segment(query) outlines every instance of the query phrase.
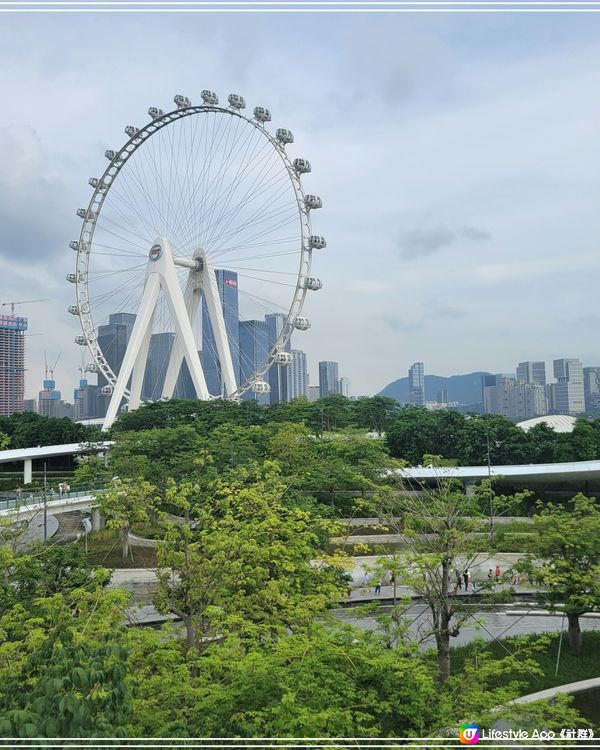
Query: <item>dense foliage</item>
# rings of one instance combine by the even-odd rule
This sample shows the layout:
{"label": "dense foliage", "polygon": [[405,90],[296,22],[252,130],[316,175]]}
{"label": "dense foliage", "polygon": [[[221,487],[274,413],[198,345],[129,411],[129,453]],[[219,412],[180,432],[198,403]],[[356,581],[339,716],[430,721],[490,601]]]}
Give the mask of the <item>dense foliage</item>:
{"label": "dense foliage", "polygon": [[483,465],[487,463],[489,445],[490,461],[496,465],[587,460],[600,458],[600,419],[578,419],[573,433],[557,433],[545,424],[538,425],[526,432],[506,418],[496,415],[463,414],[455,411],[431,411],[415,407],[402,407],[391,398],[379,396],[352,401],[340,396],[333,396],[310,403],[301,399],[288,404],[276,404],[264,407],[250,401],[237,405],[224,401],[203,402],[187,401],[158,402],[121,416],[113,428],[114,434],[188,424],[199,434],[207,436],[220,426],[256,427],[275,423],[302,424],[313,436],[352,428],[385,436],[390,455],[414,465],[423,464],[427,454],[436,455],[460,465]]}
{"label": "dense foliage", "polygon": [[[181,621],[158,630],[126,627],[128,594],[105,588],[110,574],[90,564],[78,544],[23,546],[21,526],[2,526],[0,544],[0,736],[15,737],[235,737],[411,737],[438,736],[466,720],[489,728],[505,715],[521,728],[584,726],[566,704],[503,708],[541,671],[534,657],[542,641],[523,643],[499,656],[483,645],[453,666],[449,656],[449,640],[464,621],[464,611],[452,598],[452,575],[483,547],[492,550],[494,531],[481,520],[489,508],[507,510],[514,499],[498,496],[487,485],[469,499],[451,482],[430,495],[400,498],[386,470],[404,460],[443,462],[461,455],[477,462],[488,439],[507,458],[531,437],[504,420],[400,409],[388,399],[350,400],[335,396],[313,404],[303,401],[266,409],[251,402],[176,402],[151,404],[118,419],[108,462],[89,456],[77,471],[81,480],[102,479],[105,485],[96,500],[108,526],[120,530],[123,555],[137,527],[151,528],[156,544],[156,609]],[[407,556],[385,560],[428,604],[437,653],[422,650],[403,619],[401,606],[378,618],[380,628],[370,632],[342,624],[330,611],[345,598],[344,559],[328,553],[330,536],[339,533],[339,516],[373,514],[397,524],[412,545]],[[590,532],[590,543],[578,540],[570,554],[567,514],[550,509],[537,522],[548,546],[555,541],[574,568],[578,554],[598,557],[597,506],[583,497],[572,505],[577,527]],[[553,549],[544,552],[556,591],[577,598]],[[597,426],[581,422],[569,445],[590,454]],[[595,608],[600,592],[587,592],[586,607]]]}
{"label": "dense foliage", "polygon": [[61,444],[79,443],[97,439],[99,432],[97,428],[84,426],[66,418],[45,417],[33,412],[18,413],[8,416],[0,416],[0,433],[4,433],[11,440],[8,446],[12,449]]}

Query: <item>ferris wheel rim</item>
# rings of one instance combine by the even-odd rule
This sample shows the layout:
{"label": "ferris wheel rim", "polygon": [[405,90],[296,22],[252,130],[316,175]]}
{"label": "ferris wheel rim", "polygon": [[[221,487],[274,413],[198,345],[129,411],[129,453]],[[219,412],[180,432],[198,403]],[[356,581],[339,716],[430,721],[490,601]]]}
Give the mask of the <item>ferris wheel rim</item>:
{"label": "ferris wheel rim", "polygon": [[[236,117],[251,126],[267,140],[281,161],[291,185],[298,213],[300,246],[298,251],[299,265],[292,297],[281,330],[264,361],[255,367],[250,376],[240,383],[235,391],[226,395],[226,399],[237,400],[265,375],[289,341],[302,312],[308,289],[307,282],[310,278],[312,258],[310,209],[306,204],[306,197],[300,175],[286,152],[285,145],[270,133],[261,122],[243,114],[239,109],[212,104],[180,107],[153,119],[134,133],[114,155],[94,189],[83,218],[77,249],[75,276],[76,301],[83,337],[95,363],[97,372],[105,377],[107,382],[113,387],[117,379],[98,342],[97,327],[93,320],[93,308],[90,303],[89,282],[89,265],[95,231],[104,203],[121,171],[127,164],[130,158],[154,135],[171,124],[187,117],[199,116],[211,113]],[[129,399],[129,393],[126,389],[125,398]],[[222,398],[218,394],[210,398]]]}

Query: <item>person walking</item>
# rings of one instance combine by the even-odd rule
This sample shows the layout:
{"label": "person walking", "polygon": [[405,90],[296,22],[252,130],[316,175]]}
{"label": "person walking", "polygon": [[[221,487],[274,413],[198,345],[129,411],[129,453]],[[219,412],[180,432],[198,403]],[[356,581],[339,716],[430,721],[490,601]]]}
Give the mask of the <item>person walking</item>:
{"label": "person walking", "polygon": [[492,569],[489,569],[487,577],[488,577],[488,582],[491,584],[493,584],[494,578],[494,573]]}
{"label": "person walking", "polygon": [[470,571],[467,567],[463,573],[463,578],[465,589],[465,591],[468,591],[468,588],[471,577]]}
{"label": "person walking", "polygon": [[500,582],[501,576],[501,570],[499,565],[497,565],[495,569],[495,578],[496,582]]}
{"label": "person walking", "polygon": [[67,495],[69,495],[70,491],[70,485],[67,481],[64,485],[64,490]]}
{"label": "person walking", "polygon": [[375,585],[375,589],[374,591],[376,595],[380,595],[381,591],[381,582],[382,581],[378,580]]}
{"label": "person walking", "polygon": [[62,498],[64,487],[63,483],[62,482],[58,484],[58,489],[59,497]]}
{"label": "person walking", "polygon": [[370,582],[370,576],[368,572],[365,572],[364,575],[363,581],[363,585],[366,587],[368,587]]}
{"label": "person walking", "polygon": [[457,567],[455,570],[456,580],[456,588],[462,590],[462,576],[460,571]]}

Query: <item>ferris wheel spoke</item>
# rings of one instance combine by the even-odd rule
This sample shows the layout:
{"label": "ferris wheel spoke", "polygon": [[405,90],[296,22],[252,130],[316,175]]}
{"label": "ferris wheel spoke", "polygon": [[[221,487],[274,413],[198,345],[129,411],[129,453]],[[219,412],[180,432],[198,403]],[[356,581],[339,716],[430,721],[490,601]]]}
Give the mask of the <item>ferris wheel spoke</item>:
{"label": "ferris wheel spoke", "polygon": [[132,188],[129,182],[130,177],[137,185],[140,198],[144,200],[147,207],[150,220],[153,224],[156,231],[161,226],[160,215],[160,208],[158,204],[158,200],[154,200],[150,187],[151,183],[148,178],[146,167],[149,163],[149,159],[144,149],[137,149],[128,163],[128,166],[131,165],[131,169],[129,173],[124,169],[126,178],[125,187],[131,190]]}
{"label": "ferris wheel spoke", "polygon": [[[189,222],[191,208],[193,199],[192,186],[198,150],[195,147],[195,139],[198,121],[199,118],[195,118],[192,125],[192,118],[183,118],[182,127],[185,145],[185,152],[188,156],[185,160],[185,173],[183,181],[181,200],[181,223],[187,219]],[[180,234],[184,234],[183,229]]]}
{"label": "ferris wheel spoke", "polygon": [[294,250],[285,250],[251,256],[244,256],[233,258],[229,258],[227,262],[232,262],[261,259],[279,256],[298,254],[297,244],[299,239],[293,238],[283,238],[278,241],[271,242],[243,243],[233,246],[223,248],[221,252],[217,254],[217,256],[235,251],[242,247],[247,248],[272,247],[294,244],[297,246]]}
{"label": "ferris wheel spoke", "polygon": [[[297,210],[292,206],[284,217],[275,209],[259,217],[249,218],[237,226],[230,228],[221,235],[216,236],[210,250],[211,257],[217,258],[229,252],[239,251],[255,240],[269,235],[271,242],[276,242],[275,233],[297,220]],[[222,248],[232,241],[236,243],[232,249],[227,251]]]}
{"label": "ferris wheel spoke", "polygon": [[[147,248],[150,241],[147,237],[140,234],[125,224],[123,224],[115,219],[113,214],[110,216],[101,216],[98,220],[96,225],[100,227],[101,231],[108,231],[119,237],[124,241],[130,244],[134,244],[139,248],[143,247]],[[124,233],[121,235],[109,229],[106,224],[110,225]],[[133,243],[132,240],[127,237],[127,234],[139,240],[142,244]]]}
{"label": "ferris wheel spoke", "polygon": [[[204,223],[210,221],[220,196],[222,185],[229,168],[236,144],[240,147],[238,138],[240,119],[231,117],[226,130],[225,140],[222,146],[223,153],[220,167],[217,171],[212,181],[208,186],[205,192],[205,196],[214,196],[212,203],[205,209],[199,224],[198,230],[203,233],[196,235],[196,240],[200,243],[204,241],[203,232]],[[233,119],[235,119],[235,130],[233,127]],[[218,145],[221,146],[222,138]]]}
{"label": "ferris wheel spoke", "polygon": [[109,191],[106,197],[106,202],[110,205],[114,205],[121,203],[133,212],[138,219],[140,224],[148,235],[152,235],[153,231],[151,226],[148,222],[147,211],[145,215],[143,209],[138,205],[136,196],[139,192],[130,185],[128,175],[124,173],[124,179],[123,183],[126,189],[122,191],[121,190]]}
{"label": "ferris wheel spoke", "polygon": [[[154,227],[156,226],[155,209],[151,201],[148,200],[148,193],[144,190],[139,173],[139,167],[135,154],[132,163],[132,169],[128,172],[124,170],[123,179],[123,190],[116,189],[116,196],[119,198],[122,192],[129,197],[129,200],[135,203],[137,215],[145,216],[143,222],[149,235],[153,235],[155,231]],[[145,212],[143,207],[139,206],[138,200],[142,199],[145,201]]]}
{"label": "ferris wheel spoke", "polygon": [[[213,235],[211,247],[214,247],[214,243],[222,238],[223,232],[230,230],[233,219],[239,217],[244,209],[250,208],[253,212],[239,223],[239,230],[244,229],[258,217],[264,218],[269,216],[269,208],[276,213],[278,206],[276,205],[274,209],[272,204],[277,204],[283,196],[283,189],[281,189],[273,195],[269,201],[265,202],[260,200],[263,190],[258,193],[247,193],[244,199],[231,209],[231,216],[229,220],[223,228],[221,235]],[[258,200],[259,204],[253,208],[250,207],[252,202]],[[297,209],[297,205],[295,201],[289,204]],[[269,187],[274,188],[277,183],[275,183]],[[227,236],[232,236],[230,232]],[[232,231],[236,231],[235,227]],[[283,206],[278,207],[283,208]]]}
{"label": "ferris wheel spoke", "polygon": [[[217,205],[221,206],[217,220],[220,221],[229,204],[231,197],[236,189],[239,189],[243,181],[244,176],[250,165],[257,162],[262,150],[256,151],[260,145],[260,140],[255,137],[258,135],[250,130],[245,141],[241,141],[233,158],[239,163],[236,172],[230,180],[230,185],[224,192],[220,190],[215,194],[210,207],[210,215],[202,217],[208,221],[212,221],[214,210]],[[205,229],[201,239],[204,244],[210,241],[206,235],[210,230],[210,223],[209,228]]]}
{"label": "ferris wheel spoke", "polygon": [[265,298],[259,295],[250,292],[245,290],[240,292],[240,296],[245,299],[249,300],[250,303],[267,314],[275,312],[287,312],[288,308],[274,301]]}
{"label": "ferris wheel spoke", "polygon": [[[216,118],[213,117],[209,144],[209,138],[208,127],[205,136],[203,146],[203,157],[200,167],[200,173],[194,182],[190,197],[194,208],[193,213],[188,212],[188,220],[184,222],[182,232],[182,247],[190,247],[194,249],[200,246],[202,241],[203,223],[208,204],[208,196],[214,181],[219,176],[211,177],[212,167],[216,152],[222,142],[224,137],[229,138],[229,134],[232,124],[232,116],[227,121],[227,137],[224,133],[224,128],[216,129]],[[197,200],[199,194],[203,197],[201,202]]]}
{"label": "ferris wheel spoke", "polygon": [[[176,129],[168,128],[160,131],[160,141],[164,148],[167,161],[169,164],[169,175],[168,198],[169,205],[173,206],[172,225],[174,235],[179,236],[179,226],[181,207],[181,196],[182,190],[179,169],[181,150],[182,122]],[[175,135],[177,132],[177,149],[175,146]],[[163,132],[167,134],[163,137]]]}
{"label": "ferris wheel spoke", "polygon": [[[263,215],[262,218],[257,215],[229,233],[225,235],[222,239],[221,245],[232,240],[237,237],[251,226],[259,230],[254,234],[247,238],[248,241],[261,238],[267,234],[286,227],[297,219],[297,207],[292,206],[280,221],[274,224],[269,224],[265,227],[260,225],[271,221],[278,213],[275,208],[270,214]],[[218,245],[212,250],[211,254],[216,253],[215,257],[219,257],[220,251],[220,246]],[[240,244],[243,244],[243,240]]]}
{"label": "ferris wheel spoke", "polygon": [[[240,163],[236,175],[230,180],[231,184],[227,191],[222,195],[223,209],[220,213],[223,213],[231,195],[241,184],[243,175],[248,168],[252,161],[257,159],[256,149],[261,143],[252,137],[254,132],[249,132],[245,141],[241,143],[238,152],[239,154],[244,147],[244,152],[239,161]],[[201,227],[202,234],[198,236],[198,241],[205,245],[207,241],[204,225],[210,206],[214,206],[218,198],[214,197],[212,204],[207,205],[201,216],[199,223]],[[254,145],[252,150],[248,156],[248,151],[253,142]]]}
{"label": "ferris wheel spoke", "polygon": [[[106,201],[112,212],[109,219],[105,214],[104,221],[108,221],[109,220],[138,237],[144,237],[147,241],[149,234],[143,235],[138,233],[144,230],[132,222],[132,218],[124,212],[119,204],[119,199],[111,198],[108,195]],[[134,232],[132,228],[135,226],[138,230],[138,232]],[[115,217],[116,215],[120,220],[118,223]]]}
{"label": "ferris wheel spoke", "polygon": [[93,271],[88,273],[88,276],[92,278],[96,281],[98,281],[115,276],[121,275],[125,272],[129,272],[133,270],[145,268],[147,264],[146,262],[140,264],[126,268],[116,270],[108,271]]}
{"label": "ferris wheel spoke", "polygon": [[242,265],[234,264],[227,262],[227,270],[233,270],[237,272],[242,272],[249,271],[255,273],[260,273],[281,275],[288,276],[295,278],[298,276],[297,272],[275,270],[275,269],[254,268],[250,268]]}
{"label": "ferris wheel spoke", "polygon": [[[127,255],[138,255],[140,250],[144,251],[144,254],[147,253],[148,244],[141,245],[105,226],[103,221],[96,223],[96,231],[100,230],[101,233],[107,233],[114,237],[121,240],[126,244],[132,245],[133,247],[137,248],[136,251],[130,251],[120,247],[120,254]],[[92,248],[95,244],[95,239],[92,243]]]}
{"label": "ferris wheel spoke", "polygon": [[[225,196],[223,202],[223,207],[220,213],[219,220],[219,225],[225,220],[225,227],[230,226],[232,221],[237,218],[241,209],[250,201],[256,197],[255,191],[257,180],[262,177],[262,180],[273,169],[273,163],[269,170],[265,170],[265,163],[270,156],[268,150],[263,147],[264,155],[259,159],[260,152],[254,157],[252,162],[249,161],[244,169],[240,174],[237,182],[233,182],[231,187]],[[240,192],[245,179],[252,176],[253,173],[256,173],[251,183],[244,187],[244,192],[238,199],[237,204],[232,205],[232,199],[236,192]],[[215,228],[211,227],[212,233],[210,240],[206,243],[210,246],[214,239]]]}

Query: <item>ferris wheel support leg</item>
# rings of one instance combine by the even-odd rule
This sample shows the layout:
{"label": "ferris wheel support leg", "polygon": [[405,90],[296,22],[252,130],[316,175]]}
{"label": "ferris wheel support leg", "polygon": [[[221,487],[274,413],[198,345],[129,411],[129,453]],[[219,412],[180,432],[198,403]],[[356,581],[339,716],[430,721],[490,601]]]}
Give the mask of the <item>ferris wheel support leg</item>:
{"label": "ferris wheel support leg", "polygon": [[[176,338],[172,351],[163,387],[162,398],[172,398],[181,369],[184,357],[184,351],[179,339],[180,338]],[[201,274],[195,271],[190,270],[184,294],[184,301],[188,319],[191,323],[195,320],[200,302],[202,289],[201,282]]]}
{"label": "ferris wheel support leg", "polygon": [[201,366],[189,317],[168,241],[162,237],[157,241],[163,245],[164,255],[158,262],[164,286],[163,287],[175,328],[176,338],[183,350],[198,400],[209,400],[209,395],[203,371]]}
{"label": "ferris wheel support leg", "polygon": [[237,388],[236,381],[228,338],[224,320],[222,306],[215,274],[212,268],[205,263],[204,277],[205,281],[204,291],[206,304],[211,324],[221,368],[225,389],[225,394],[229,395],[235,392]]}
{"label": "ferris wheel support leg", "polygon": [[112,395],[103,425],[103,430],[109,429],[116,418],[126,386],[141,349],[146,334],[150,330],[155,307],[160,290],[160,280],[158,274],[153,273],[147,276],[139,312],[137,315],[126,351]]}
{"label": "ferris wheel support leg", "polygon": [[134,363],[131,380],[129,404],[129,409],[132,410],[138,408],[141,402],[141,394],[147,362],[153,322],[154,312],[153,312],[150,321],[145,332],[139,352]]}

